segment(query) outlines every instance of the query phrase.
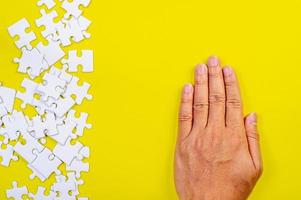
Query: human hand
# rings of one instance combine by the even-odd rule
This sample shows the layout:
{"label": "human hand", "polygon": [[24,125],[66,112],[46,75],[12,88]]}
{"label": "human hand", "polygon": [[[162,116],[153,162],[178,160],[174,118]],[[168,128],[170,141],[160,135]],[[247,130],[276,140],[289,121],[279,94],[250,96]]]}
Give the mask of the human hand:
{"label": "human hand", "polygon": [[242,111],[242,106],[238,83],[233,69],[229,67],[221,68],[219,60],[215,57],[209,57],[207,65],[198,65],[195,72],[195,83],[194,87],[189,84],[185,86],[183,90],[179,116],[179,132],[175,155],[175,179],[176,189],[181,200],[245,200],[251,192],[262,172],[262,163],[257,130],[257,118],[255,112],[244,118]]}

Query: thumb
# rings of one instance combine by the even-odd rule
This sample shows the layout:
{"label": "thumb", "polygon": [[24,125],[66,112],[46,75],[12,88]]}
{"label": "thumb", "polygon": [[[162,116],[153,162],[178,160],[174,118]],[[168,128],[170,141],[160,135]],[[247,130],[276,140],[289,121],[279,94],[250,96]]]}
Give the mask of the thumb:
{"label": "thumb", "polygon": [[249,149],[250,154],[252,158],[254,165],[259,174],[259,176],[262,172],[262,160],[260,148],[259,136],[257,128],[257,117],[256,113],[250,113],[245,119],[245,123],[246,133]]}

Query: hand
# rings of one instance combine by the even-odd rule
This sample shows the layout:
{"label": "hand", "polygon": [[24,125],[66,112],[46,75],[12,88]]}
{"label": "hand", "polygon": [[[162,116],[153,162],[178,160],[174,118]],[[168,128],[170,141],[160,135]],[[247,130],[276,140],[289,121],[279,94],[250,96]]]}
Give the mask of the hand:
{"label": "hand", "polygon": [[195,74],[195,83],[194,87],[189,84],[185,86],[183,90],[179,116],[179,132],[175,156],[175,183],[180,200],[245,200],[251,192],[262,172],[262,163],[256,124],[257,124],[257,118],[255,112],[244,118],[242,111],[242,106],[238,83],[234,71],[229,67],[221,68],[219,61],[216,57],[209,57],[207,66],[201,65],[197,66]]}

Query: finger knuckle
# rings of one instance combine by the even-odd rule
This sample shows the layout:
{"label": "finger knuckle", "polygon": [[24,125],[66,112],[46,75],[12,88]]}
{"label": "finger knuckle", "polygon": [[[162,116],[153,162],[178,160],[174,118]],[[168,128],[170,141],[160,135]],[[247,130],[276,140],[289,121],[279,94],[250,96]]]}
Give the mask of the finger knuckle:
{"label": "finger knuckle", "polygon": [[227,99],[227,107],[234,108],[241,108],[242,106],[242,104],[239,98],[231,98]]}
{"label": "finger knuckle", "polygon": [[208,102],[202,101],[195,101],[194,106],[194,110],[199,111],[201,111],[205,109],[208,109]]}
{"label": "finger knuckle", "polygon": [[186,112],[181,112],[179,116],[179,121],[182,122],[188,121],[192,121],[192,113]]}
{"label": "finger knuckle", "polygon": [[224,104],[226,100],[225,97],[225,95],[221,93],[214,93],[210,95],[209,98],[209,102],[212,104]]}

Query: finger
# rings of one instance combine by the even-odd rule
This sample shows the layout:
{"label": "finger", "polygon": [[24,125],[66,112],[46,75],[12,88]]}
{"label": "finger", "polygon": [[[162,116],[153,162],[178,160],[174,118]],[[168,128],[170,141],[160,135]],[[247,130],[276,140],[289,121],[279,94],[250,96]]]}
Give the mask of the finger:
{"label": "finger", "polygon": [[179,114],[179,135],[180,139],[182,139],[186,138],[189,134],[191,130],[192,126],[192,120],[193,100],[193,86],[190,84],[188,84],[184,86],[182,93],[180,109]]}
{"label": "finger", "polygon": [[208,125],[213,125],[219,123],[223,123],[224,125],[225,111],[225,92],[223,76],[219,61],[217,57],[212,56],[208,59],[209,89],[209,114]]}
{"label": "finger", "polygon": [[250,155],[251,155],[255,168],[258,170],[259,174],[260,175],[262,171],[262,160],[260,148],[259,139],[259,135],[257,129],[257,117],[255,113],[252,113],[246,117],[245,120],[245,125],[248,143]]}
{"label": "finger", "polygon": [[237,78],[234,71],[231,67],[225,67],[223,70],[226,92],[226,126],[234,127],[243,125],[243,121],[242,106],[240,91],[238,83]]}
{"label": "finger", "polygon": [[193,126],[197,128],[198,129],[205,128],[207,123],[208,111],[208,73],[207,66],[204,64],[201,65],[196,67],[195,74],[195,79],[194,100],[194,121]]}

